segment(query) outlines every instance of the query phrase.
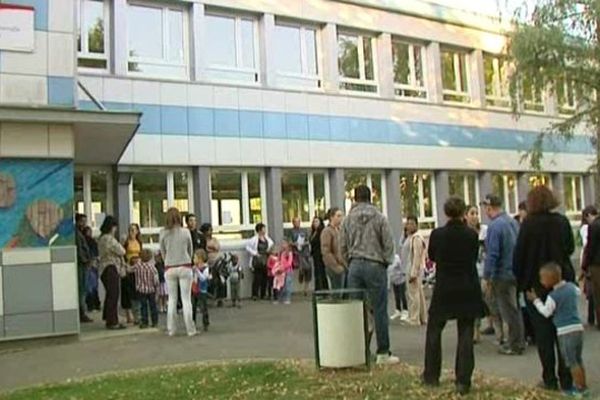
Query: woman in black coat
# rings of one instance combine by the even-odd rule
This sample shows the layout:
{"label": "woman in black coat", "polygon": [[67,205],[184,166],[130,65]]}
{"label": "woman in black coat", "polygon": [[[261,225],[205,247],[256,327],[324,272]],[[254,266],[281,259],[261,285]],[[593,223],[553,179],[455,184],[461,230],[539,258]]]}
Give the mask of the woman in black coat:
{"label": "woman in black coat", "polygon": [[[570,258],[575,249],[575,245],[571,225],[566,217],[553,211],[559,204],[551,189],[541,186],[532,190],[528,195],[528,215],[521,225],[515,250],[514,267],[520,291],[524,292],[534,288],[540,298],[545,301],[548,291],[543,288],[539,280],[539,269],[548,262],[555,262],[561,266],[563,278],[568,281],[575,281],[575,274]],[[558,390],[558,383],[565,390],[570,389],[572,385],[571,374],[564,364],[560,352],[554,352],[558,345],[556,330],[551,319],[542,316],[531,302],[527,301],[526,306],[534,332],[538,349],[538,353],[543,369],[543,383],[547,389]],[[558,379],[556,375],[556,353],[559,357],[558,370]]]}
{"label": "woman in black coat", "polygon": [[464,201],[457,197],[452,197],[444,204],[444,211],[449,220],[446,226],[433,230],[429,243],[429,257],[436,265],[436,281],[429,311],[429,322],[427,326],[425,357],[424,384],[434,386],[438,385],[441,371],[441,335],[448,320],[457,319],[458,340],[455,371],[457,392],[464,395],[470,391],[472,374],[474,367],[474,356],[473,341],[475,320],[484,316],[484,307],[476,263],[478,258],[479,244],[477,233],[463,222],[463,218],[466,208]]}
{"label": "woman in black coat", "polygon": [[313,261],[315,281],[315,291],[324,290],[328,290],[328,283],[321,248],[321,234],[325,227],[323,221],[320,217],[315,217],[312,222],[310,240],[311,256]]}

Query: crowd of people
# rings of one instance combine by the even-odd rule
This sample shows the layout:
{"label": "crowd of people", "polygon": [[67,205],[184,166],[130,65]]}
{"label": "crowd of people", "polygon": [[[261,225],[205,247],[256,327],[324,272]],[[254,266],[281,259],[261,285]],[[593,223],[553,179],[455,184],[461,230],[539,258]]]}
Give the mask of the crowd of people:
{"label": "crowd of people", "polygon": [[[397,319],[409,326],[426,325],[424,385],[438,385],[441,371],[441,335],[449,320],[456,320],[458,334],[455,388],[462,394],[469,392],[475,363],[474,348],[483,335],[495,335],[499,353],[508,356],[520,356],[529,344],[536,344],[542,368],[543,387],[579,395],[587,391],[582,358],[583,326],[578,311],[579,281],[589,303],[588,324],[600,323],[600,301],[594,301],[594,293],[600,293],[600,221],[597,208],[590,206],[583,209],[580,236],[582,240],[581,271],[578,277],[571,262],[575,241],[569,220],[556,210],[559,204],[551,190],[542,186],[533,189],[514,217],[505,212],[500,198],[489,193],[479,205],[467,205],[458,197],[450,197],[443,206],[448,223],[432,231],[428,240],[420,233],[418,218],[406,215],[404,237],[396,247],[388,220],[371,202],[371,190],[363,185],[354,188],[355,201],[347,216],[338,208],[329,209],[325,220],[315,216],[309,230],[303,230],[299,217],[292,220],[292,228],[283,240],[275,244],[263,223],[256,224],[255,234],[246,244],[252,281],[251,298],[286,305],[291,303],[295,276],[305,297],[314,278],[314,290],[363,289],[367,295],[371,318],[369,335],[375,334],[377,346],[376,364],[394,364],[400,360],[390,352],[389,323]],[[96,242],[83,214],[76,215],[81,322],[91,321],[84,311],[102,308],[102,317],[108,329],[126,328],[119,318],[119,300],[127,324],[137,324],[142,328],[157,326],[159,313],[167,311],[167,334],[175,336],[177,312],[181,308],[188,336],[197,334],[196,315],[200,310],[204,331],[209,327],[208,303],[211,297],[219,307],[229,295],[233,307],[241,307],[240,293],[245,267],[234,254],[222,254],[210,224],[197,225],[196,217],[189,213],[184,220],[176,207],[167,210],[165,227],[160,234],[160,251],[155,254],[141,243],[139,226],[132,223],[125,239],[117,241],[117,222],[111,215],[105,218]],[[388,277],[395,300],[395,310],[388,316]],[[427,305],[424,282],[425,276],[433,279],[431,299]],[[98,294],[98,278],[104,286],[106,296],[101,304]],[[481,224],[479,210],[485,214],[488,224]]]}

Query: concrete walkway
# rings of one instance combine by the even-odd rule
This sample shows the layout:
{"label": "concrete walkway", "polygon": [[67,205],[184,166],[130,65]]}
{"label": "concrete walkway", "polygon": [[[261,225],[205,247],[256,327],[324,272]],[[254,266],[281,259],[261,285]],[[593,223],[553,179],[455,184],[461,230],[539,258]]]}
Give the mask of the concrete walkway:
{"label": "concrete walkway", "polygon": [[[256,358],[314,358],[311,303],[304,299],[296,299],[292,306],[274,305],[264,302],[246,302],[242,309],[211,309],[211,331],[192,338],[183,335],[171,338],[158,330],[140,331],[136,326],[120,332],[109,332],[103,329],[100,323],[85,326],[85,331],[80,340],[60,340],[8,343],[0,344],[0,391],[42,383],[67,381],[100,373],[155,366],[212,360]],[[541,371],[535,350],[531,349],[522,357],[499,356],[491,338],[484,338],[484,342],[476,346],[476,368],[483,373],[514,379],[533,385],[540,380]],[[422,365],[425,329],[408,327],[395,322],[391,326],[392,351],[404,361],[416,365]],[[600,394],[600,366],[595,357],[600,351],[600,331],[587,331],[584,351],[590,384],[595,393]],[[456,338],[454,325],[448,325],[444,338],[444,368],[453,368]],[[94,318],[99,319],[99,315],[95,313]]]}

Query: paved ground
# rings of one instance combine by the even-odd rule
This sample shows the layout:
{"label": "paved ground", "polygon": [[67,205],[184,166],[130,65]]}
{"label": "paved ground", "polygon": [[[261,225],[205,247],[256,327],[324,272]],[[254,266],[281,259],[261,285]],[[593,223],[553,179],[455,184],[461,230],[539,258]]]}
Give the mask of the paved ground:
{"label": "paved ground", "polygon": [[[228,308],[211,310],[212,327],[209,332],[193,338],[182,336],[170,338],[158,330],[140,332],[137,327],[116,333],[104,331],[99,324],[88,325],[80,340],[65,340],[7,343],[0,345],[0,391],[47,382],[59,382],[100,373],[161,365],[213,360],[255,358],[314,358],[311,307],[308,301],[301,299],[288,306],[246,302],[241,310]],[[479,371],[501,377],[516,379],[529,384],[537,384],[540,374],[539,364],[534,349],[529,349],[526,355],[519,357],[499,356],[489,337],[476,348],[476,366]],[[391,325],[392,350],[404,361],[416,365],[422,365],[424,337],[424,328],[411,328],[395,322]],[[586,335],[585,352],[590,383],[595,393],[600,394],[600,365],[594,356],[600,353],[600,332],[590,330]],[[449,325],[444,338],[444,363],[446,368],[452,368],[454,358],[455,330],[453,325]]]}

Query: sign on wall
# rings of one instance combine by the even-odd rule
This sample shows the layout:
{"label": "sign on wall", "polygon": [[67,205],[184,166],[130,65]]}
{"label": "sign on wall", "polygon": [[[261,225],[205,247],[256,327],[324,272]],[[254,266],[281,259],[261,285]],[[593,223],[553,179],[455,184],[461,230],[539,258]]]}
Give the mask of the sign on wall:
{"label": "sign on wall", "polygon": [[4,50],[24,52],[32,52],[34,49],[34,8],[25,6],[6,4],[0,4],[0,50]]}

